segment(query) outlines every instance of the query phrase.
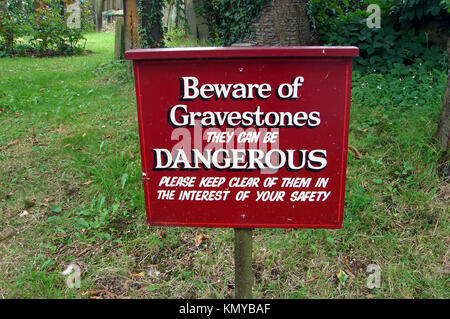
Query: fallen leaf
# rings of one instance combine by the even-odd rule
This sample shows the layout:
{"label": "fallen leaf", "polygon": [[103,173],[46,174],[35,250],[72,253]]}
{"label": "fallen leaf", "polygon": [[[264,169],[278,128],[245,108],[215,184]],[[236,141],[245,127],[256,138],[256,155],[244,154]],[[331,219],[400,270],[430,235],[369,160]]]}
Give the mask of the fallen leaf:
{"label": "fallen leaf", "polygon": [[87,252],[91,250],[93,248],[89,247],[86,247],[86,248],[81,251],[81,252],[76,255],[76,257],[79,257],[83,255]]}
{"label": "fallen leaf", "polygon": [[45,198],[43,203],[40,204],[40,206],[50,207],[49,206],[49,202],[53,201],[53,198],[47,197],[49,198]]}
{"label": "fallen leaf", "polygon": [[70,146],[73,151],[75,149],[73,145],[69,144],[66,144],[63,148],[69,147]]}
{"label": "fallen leaf", "polygon": [[92,297],[93,296],[101,294],[107,294],[112,297],[114,298],[118,298],[119,297],[118,295],[108,291],[104,289],[99,289],[101,290],[91,290],[84,292],[80,293],[82,294],[80,295]]}
{"label": "fallen leaf", "polygon": [[88,112],[79,112],[78,115],[83,115],[88,114]]}
{"label": "fallen leaf", "polygon": [[17,117],[22,116],[20,113],[14,113],[14,116]]}
{"label": "fallen leaf", "polygon": [[352,278],[356,278],[356,277],[349,269],[345,269],[347,270],[343,270]]}
{"label": "fallen leaf", "polygon": [[10,146],[15,145],[19,143],[19,140],[17,139],[13,141],[12,141],[7,144],[7,146]]}
{"label": "fallen leaf", "polygon": [[7,233],[1,236],[0,237],[0,241],[2,241],[16,234],[18,232],[14,231],[10,230],[11,231],[5,232]]}
{"label": "fallen leaf", "polygon": [[198,234],[195,238],[195,243],[196,247],[198,247],[202,244],[204,240],[208,240],[209,238],[210,237],[206,235],[201,233],[202,234]]}
{"label": "fallen leaf", "polygon": [[348,276],[345,271],[339,270],[336,274],[337,277],[342,286],[345,286],[346,281],[348,277]]}
{"label": "fallen leaf", "polygon": [[369,132],[368,131],[368,129],[362,129],[359,127],[357,127],[358,131],[365,133]]}
{"label": "fallen leaf", "polygon": [[23,217],[29,215],[29,212],[25,210],[20,214],[18,215],[21,217]]}
{"label": "fallen leaf", "polygon": [[131,277],[136,278],[141,278],[145,276],[145,273],[144,272],[140,272],[138,273],[133,273],[132,272]]}
{"label": "fallen leaf", "polygon": [[81,184],[84,186],[87,186],[93,183],[93,180],[90,180]]}
{"label": "fallen leaf", "polygon": [[319,277],[315,277],[313,278],[312,278],[306,281],[308,283],[313,282],[319,279]]}
{"label": "fallen leaf", "polygon": [[68,235],[60,234],[58,234],[54,236],[49,236],[49,238],[54,239],[59,239],[64,238]]}
{"label": "fallen leaf", "polygon": [[353,151],[354,153],[354,157],[359,158],[357,159],[362,159],[363,157],[362,155],[355,146],[351,145],[349,145],[349,149]]}
{"label": "fallen leaf", "polygon": [[11,198],[9,197],[13,196],[14,193],[12,191],[7,194],[6,195],[6,199]]}
{"label": "fallen leaf", "polygon": [[372,229],[370,235],[374,235],[373,234],[377,226],[377,224],[375,224]]}
{"label": "fallen leaf", "polygon": [[29,137],[31,138],[28,138],[28,139],[32,145],[44,146],[48,146],[48,143],[43,143],[39,142],[36,138]]}

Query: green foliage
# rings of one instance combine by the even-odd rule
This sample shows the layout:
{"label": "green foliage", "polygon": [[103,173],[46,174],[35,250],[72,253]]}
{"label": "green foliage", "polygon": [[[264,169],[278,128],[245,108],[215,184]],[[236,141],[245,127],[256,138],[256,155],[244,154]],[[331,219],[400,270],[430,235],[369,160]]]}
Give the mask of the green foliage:
{"label": "green foliage", "polygon": [[445,9],[445,5],[437,0],[411,0],[405,1],[400,5],[395,6],[391,13],[395,16],[398,17],[398,21],[407,27],[414,26],[415,23],[420,23],[424,18],[432,16],[436,16],[440,14]]}
{"label": "green foliage", "polygon": [[367,28],[364,21],[357,15],[349,15],[347,19],[339,21],[334,25],[340,32],[329,32],[322,35],[322,39],[326,43],[334,45],[357,45],[360,49],[360,56],[355,59],[355,67],[363,71],[380,72],[385,73],[392,69],[395,64],[409,65],[415,62],[421,62],[431,68],[442,68],[445,64],[445,57],[442,49],[435,45],[430,45],[426,36],[424,33],[416,35],[413,29],[396,31],[392,25],[387,25],[382,28],[376,29]]}
{"label": "green foliage", "polygon": [[[353,1],[343,0],[326,1],[322,0],[312,0],[309,4],[308,12],[312,25],[323,43],[331,45],[354,45],[360,47],[360,56],[355,59],[355,68],[367,72],[387,72],[397,65],[410,65],[414,63],[420,63],[430,68],[446,69],[446,57],[443,49],[431,43],[426,33],[414,27],[421,26],[425,20],[438,15],[448,15],[445,10],[445,4],[435,0],[413,0],[409,1],[391,0],[380,0],[376,1],[360,0]],[[368,4],[373,2],[381,7],[381,28],[369,28],[365,22],[370,13],[366,11]],[[446,19],[442,19],[445,23]]]}
{"label": "green foliage", "polygon": [[76,234],[81,240],[95,241],[95,239],[111,240],[113,234],[117,231],[114,227],[114,223],[120,223],[121,220],[129,217],[127,211],[120,211],[118,203],[113,204],[109,207],[106,207],[105,198],[104,196],[100,196],[93,199],[88,207],[84,207],[77,212],[73,220],[73,224],[75,228],[81,231]]}
{"label": "green foliage", "polygon": [[450,0],[442,0],[440,3],[445,9],[449,14],[450,12]]}
{"label": "green foliage", "polygon": [[81,17],[81,28],[80,28],[83,33],[94,31],[95,27],[93,16],[92,5],[91,1],[94,1],[92,0],[79,0],[80,11]]}
{"label": "green foliage", "polygon": [[[153,1],[151,2],[143,0],[139,0],[137,9],[139,18],[138,32],[142,47],[162,47],[162,40],[164,32],[162,25],[163,10],[165,2],[162,0]],[[155,38],[153,29],[155,28],[159,29],[155,32],[157,32],[161,38],[159,39]]]}
{"label": "green foliage", "polygon": [[[209,35],[214,44],[219,45],[231,45],[232,43],[241,42],[243,37],[251,37],[253,31],[250,27],[253,22],[257,19],[262,8],[270,0],[214,0],[212,1],[201,1],[201,6],[196,8],[197,14],[205,18],[209,27]],[[184,6],[182,0],[165,0],[151,2],[140,0],[138,2],[139,26],[138,30],[142,47],[159,47],[164,45],[163,38],[166,32],[161,22],[162,18],[162,11],[164,4],[175,5],[177,12],[183,13],[179,15],[183,21],[185,30],[189,30],[189,26],[186,19]],[[161,39],[155,41],[152,32],[157,25]]]}
{"label": "green foliage", "polygon": [[198,12],[206,19],[210,30],[210,37],[216,44],[223,45],[229,45],[241,42],[243,37],[252,37],[252,32],[251,25],[259,16],[259,14],[264,5],[268,3],[268,0],[214,0],[210,1],[202,1],[202,7],[198,8]]}
{"label": "green foliage", "polygon": [[321,34],[333,31],[334,24],[333,21],[336,17],[343,19],[349,14],[356,12],[363,15],[363,11],[368,5],[366,0],[356,0],[352,1],[346,0],[310,0],[308,3],[307,11],[311,26],[314,29]]}
{"label": "green foliage", "polygon": [[181,13],[180,16],[183,20],[185,29],[189,28],[185,17],[184,0],[163,0],[153,1],[139,0],[137,9],[139,20],[138,31],[141,44],[141,47],[164,47],[164,37],[167,30],[163,26],[162,20],[163,16],[163,9],[165,5],[175,5],[177,12]]}
{"label": "green foliage", "polygon": [[[438,106],[442,96],[447,73],[436,70],[430,70],[423,64],[416,63],[407,68],[400,64],[395,64],[388,74],[363,74],[359,72],[354,72],[352,92],[352,99],[354,103],[360,103],[375,109],[383,105],[384,112],[392,112],[393,115],[400,110],[402,111],[414,109],[425,109],[431,112],[435,115],[439,112],[439,108],[430,109],[430,102],[434,101]],[[378,123],[375,117],[369,117],[362,123],[360,123],[360,128],[365,129]]]}
{"label": "green foliage", "polygon": [[13,49],[14,45],[17,38],[26,34],[30,31],[31,14],[33,11],[33,7],[31,1],[20,1],[0,0],[0,51],[5,51],[9,54]]}
{"label": "green foliage", "polygon": [[21,56],[30,55],[36,55],[40,56],[51,55],[73,55],[84,51],[84,41],[83,33],[91,29],[92,25],[91,21],[90,1],[86,0],[80,1],[81,24],[80,28],[70,28],[67,22],[71,13],[66,10],[68,5],[75,1],[45,0],[26,0],[22,1],[0,0],[0,56],[9,55],[17,55]]}
{"label": "green foliage", "polygon": [[35,17],[32,23],[31,42],[40,56],[47,55],[49,50],[54,50],[60,54],[64,55],[73,53],[79,41],[83,38],[80,30],[76,28],[68,29],[66,22],[67,14],[61,16],[61,10],[63,10],[59,1],[57,2],[51,1],[44,7],[40,7],[35,10]]}
{"label": "green foliage", "polygon": [[188,38],[186,35],[185,29],[181,28],[172,28],[172,30],[166,31],[164,38],[164,46],[169,47],[184,47],[207,46],[213,45],[208,41],[201,40],[192,38]]}

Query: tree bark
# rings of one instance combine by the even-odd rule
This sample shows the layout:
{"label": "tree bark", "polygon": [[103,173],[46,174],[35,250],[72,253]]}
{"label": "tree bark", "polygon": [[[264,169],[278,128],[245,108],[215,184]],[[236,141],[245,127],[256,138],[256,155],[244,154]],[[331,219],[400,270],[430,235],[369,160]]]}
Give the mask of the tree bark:
{"label": "tree bark", "polygon": [[273,0],[261,10],[261,15],[252,26],[255,30],[255,35],[254,39],[244,39],[245,42],[249,42],[253,45],[286,46],[306,45],[317,44],[317,37],[311,29],[309,20],[307,14],[307,0]]}
{"label": "tree bark", "polygon": [[138,25],[137,0],[124,0],[124,28],[125,50],[133,49],[140,47],[138,32]]}
{"label": "tree bark", "polygon": [[448,152],[449,148],[450,130],[450,73],[447,80],[447,85],[443,101],[440,118],[437,131],[437,137],[440,145],[442,149]]}
{"label": "tree bark", "polygon": [[[444,175],[446,179],[450,177],[450,129],[450,71],[449,71],[446,90],[444,95],[440,117],[438,124],[436,135],[440,146],[443,151],[444,151],[443,160],[445,166],[444,169]],[[447,53],[450,53],[450,37],[447,41]]]}
{"label": "tree bark", "polygon": [[[131,49],[139,48],[140,44],[138,35],[138,31],[137,29],[138,25],[137,0],[123,0],[124,24],[124,47],[125,51]],[[132,71],[132,61],[128,60],[127,59],[126,64],[127,75],[131,77]]]}
{"label": "tree bark", "polygon": [[445,178],[450,178],[450,147],[449,149],[450,141],[450,80],[450,73],[447,80],[447,87],[444,96],[441,112],[436,135],[439,144],[442,150],[444,151],[442,159],[444,166],[443,170],[443,174]]}
{"label": "tree bark", "polygon": [[185,7],[186,17],[189,27],[188,33],[188,37],[191,39],[197,39],[197,28],[196,15],[194,9],[194,1],[192,0],[185,0],[184,3]]}
{"label": "tree bark", "polygon": [[146,30],[147,42],[147,47],[161,47],[162,41],[163,36],[161,32],[162,16],[162,12],[160,12],[159,19],[152,21],[149,20],[149,14],[157,10],[162,9],[162,4],[163,0],[155,0],[151,1],[142,1],[141,3],[143,14],[142,13],[141,27]]}
{"label": "tree bark", "polygon": [[[197,34],[199,39],[204,41],[208,39],[209,30],[207,22],[205,18],[200,15],[197,14],[197,11],[196,14],[196,24]],[[196,8],[200,7],[204,4],[202,2],[206,0],[194,0],[194,9],[196,10]]]}
{"label": "tree bark", "polygon": [[95,20],[96,32],[101,32],[102,30],[102,18],[103,4],[103,0],[95,0]]}

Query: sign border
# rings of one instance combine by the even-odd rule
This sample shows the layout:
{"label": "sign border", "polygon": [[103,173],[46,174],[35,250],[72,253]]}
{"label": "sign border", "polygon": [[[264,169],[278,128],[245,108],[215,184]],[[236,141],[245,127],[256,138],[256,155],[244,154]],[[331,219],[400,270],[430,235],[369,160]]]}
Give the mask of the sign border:
{"label": "sign border", "polygon": [[[147,223],[152,226],[206,227],[211,228],[280,228],[313,229],[321,228],[326,229],[342,229],[345,198],[346,172],[347,165],[349,122],[351,98],[351,77],[353,57],[358,55],[359,51],[357,47],[233,47],[226,48],[220,47],[195,47],[192,48],[135,49],[125,52],[125,58],[133,60],[133,66],[135,78],[135,85],[137,101],[138,121],[140,140],[141,164],[142,162],[145,203],[147,219]],[[344,126],[341,173],[339,202],[338,207],[338,220],[336,224],[257,224],[230,222],[224,223],[204,222],[174,222],[152,221],[149,188],[146,184],[150,178],[144,175],[149,172],[147,165],[147,153],[144,148],[143,107],[142,103],[140,65],[145,61],[177,60],[194,61],[201,59],[217,59],[221,60],[234,59],[256,59],[265,60],[274,58],[309,58],[313,59],[336,58],[345,62],[345,77]]]}

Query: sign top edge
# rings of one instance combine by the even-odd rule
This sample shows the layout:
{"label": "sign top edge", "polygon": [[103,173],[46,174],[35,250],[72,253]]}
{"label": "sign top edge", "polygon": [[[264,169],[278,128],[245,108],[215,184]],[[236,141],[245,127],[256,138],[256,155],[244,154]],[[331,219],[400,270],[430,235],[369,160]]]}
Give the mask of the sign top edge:
{"label": "sign top edge", "polygon": [[256,46],[252,47],[188,47],[166,48],[136,49],[129,50],[125,52],[125,59],[130,60],[168,60],[191,59],[216,59],[239,58],[285,58],[308,57],[354,57],[359,55],[359,48],[354,46],[303,46],[273,47]]}

